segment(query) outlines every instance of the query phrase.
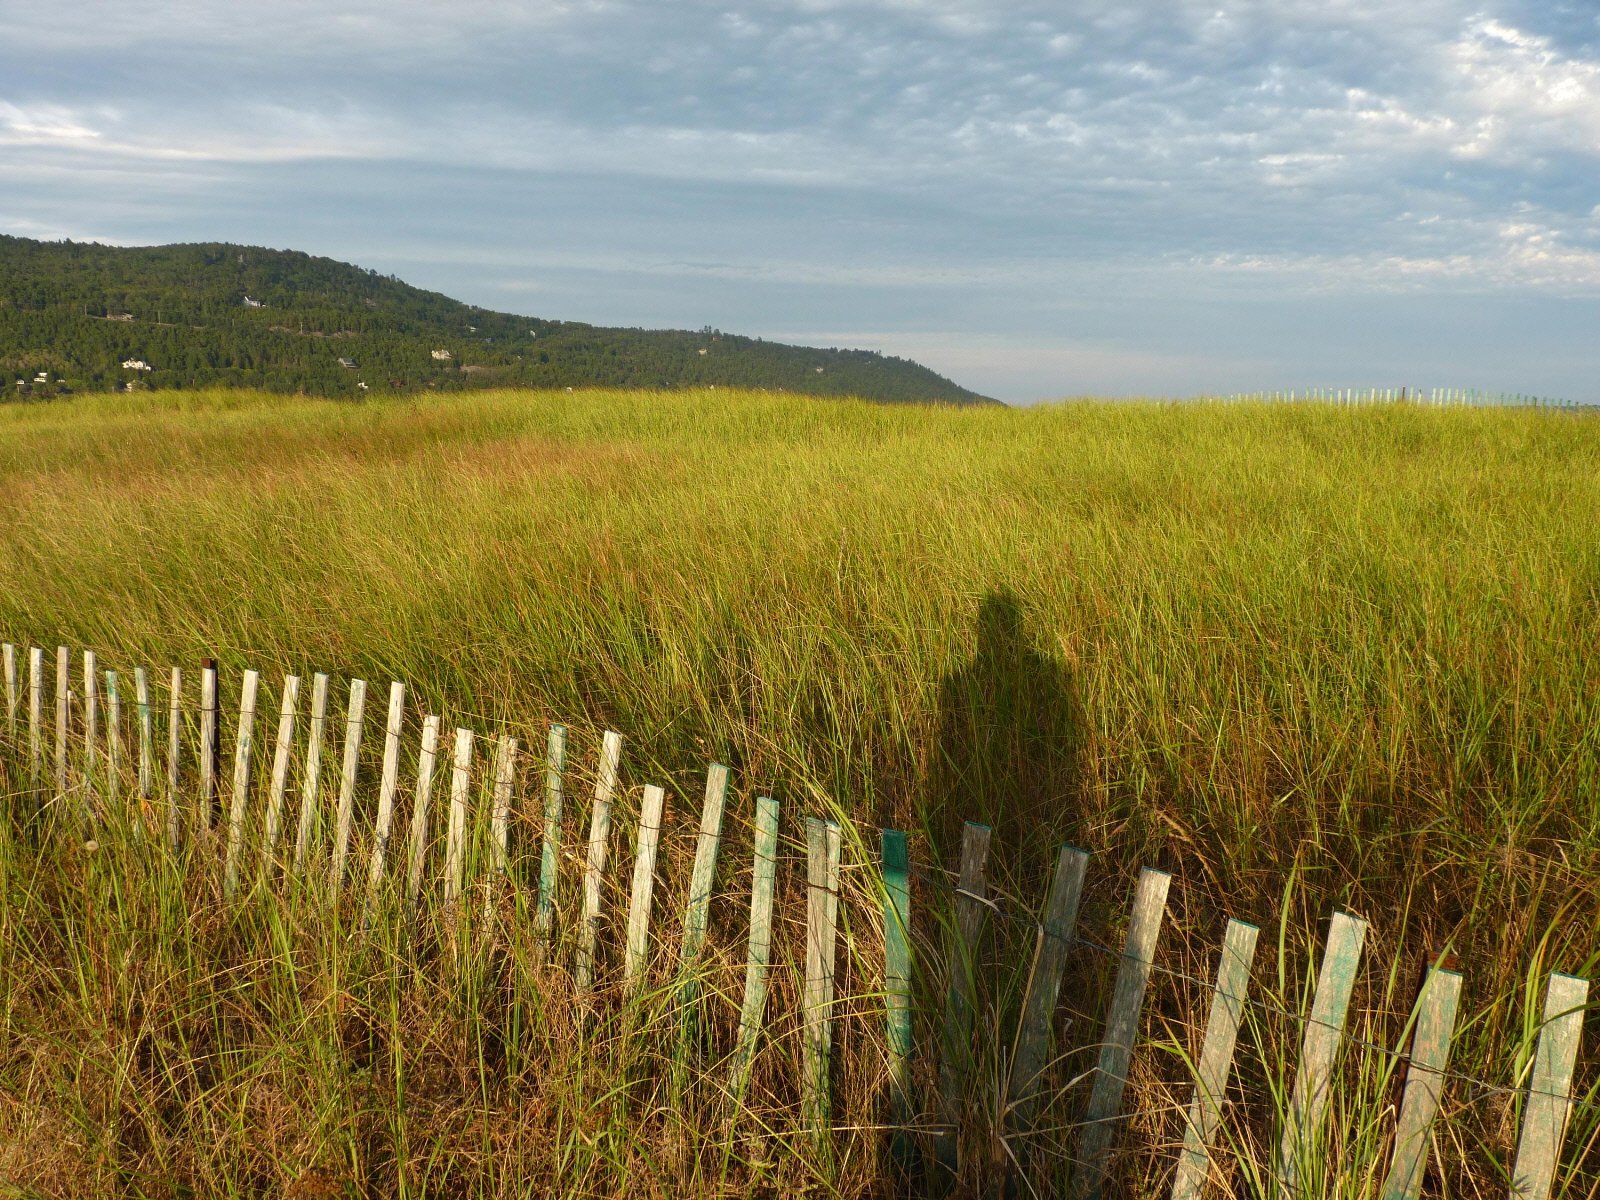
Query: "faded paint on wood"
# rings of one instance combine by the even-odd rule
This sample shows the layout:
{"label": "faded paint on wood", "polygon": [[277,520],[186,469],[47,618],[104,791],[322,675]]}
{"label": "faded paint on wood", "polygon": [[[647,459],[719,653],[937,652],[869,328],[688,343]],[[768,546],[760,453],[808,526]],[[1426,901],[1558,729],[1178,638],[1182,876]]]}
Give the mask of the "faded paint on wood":
{"label": "faded paint on wood", "polygon": [[379,800],[369,863],[367,883],[367,904],[371,903],[381,885],[386,869],[387,848],[394,820],[395,800],[398,789],[401,747],[403,728],[405,686],[392,680],[385,726],[385,745],[380,780]]}
{"label": "faded paint on wood", "polygon": [[9,642],[3,645],[3,664],[6,692],[8,735],[10,742],[15,746],[17,735],[17,717],[19,705],[17,647]]}
{"label": "faded paint on wood", "polygon": [[908,840],[904,831],[883,828],[880,841],[884,902],[885,969],[884,974],[886,1041],[889,1070],[891,1119],[896,1128],[891,1148],[896,1161],[904,1162],[911,1150],[903,1129],[912,1119],[909,1070],[913,1044],[910,862]]}
{"label": "faded paint on wood", "polygon": [[83,782],[85,813],[92,819],[95,815],[92,798],[95,786],[99,737],[99,695],[97,662],[95,652],[86,649],[83,653],[84,722]]}
{"label": "faded paint on wood", "polygon": [[70,649],[61,645],[57,651],[56,674],[56,718],[55,775],[56,797],[66,795],[68,783],[68,755],[70,668]]}
{"label": "faded paint on wood", "polygon": [[536,916],[536,934],[541,950],[547,949],[555,918],[558,890],[566,744],[566,728],[554,723],[548,732],[545,771],[545,795],[540,877]]}
{"label": "faded paint on wood", "polygon": [[493,770],[493,787],[490,838],[491,870],[490,886],[485,890],[484,905],[484,917],[487,921],[493,914],[499,901],[499,891],[509,872],[509,831],[515,780],[515,768],[518,746],[517,739],[502,734],[498,739]]}
{"label": "faded paint on wood", "polygon": [[583,920],[579,932],[574,974],[576,988],[580,994],[587,993],[593,984],[602,907],[602,890],[614,793],[616,788],[622,743],[621,734],[607,730],[603,740],[591,819],[584,884]]}
{"label": "faded paint on wood", "polygon": [[1086,851],[1070,846],[1061,847],[1045,907],[1035,934],[1035,947],[1022,1008],[1007,1089],[1011,1126],[1024,1131],[1031,1125],[1043,1075],[1051,1057],[1052,1031],[1067,955],[1073,939],[1089,858]]}
{"label": "faded paint on wood", "polygon": [[253,729],[259,682],[259,672],[247,669],[243,675],[237,733],[232,795],[227,831],[224,886],[224,896],[231,896],[236,890],[239,872],[239,860],[243,849],[245,820],[251,771]]}
{"label": "faded paint on wood", "polygon": [[728,786],[729,770],[724,764],[712,763],[708,773],[687,903],[685,907],[679,957],[679,1004],[692,1005],[698,994],[697,966],[706,938]]}
{"label": "faded paint on wood", "polygon": [[29,647],[29,758],[30,786],[36,792],[42,787],[44,755],[43,743],[44,735],[43,713],[44,667],[43,648]]}
{"label": "faded paint on wood", "polygon": [[1511,1186],[1511,1200],[1547,1200],[1552,1192],[1571,1107],[1571,1086],[1578,1052],[1589,985],[1587,980],[1553,972],[1548,982],[1539,1037],[1529,1080]]}
{"label": "faded paint on wood", "polygon": [[769,795],[757,799],[753,854],[752,886],[746,970],[739,1026],[730,1079],[730,1092],[736,1103],[744,1095],[763,1019],[768,983],[776,870],[776,855],[779,811],[777,802]]}
{"label": "faded paint on wood", "polygon": [[1382,1200],[1419,1200],[1427,1161],[1431,1128],[1440,1104],[1463,977],[1456,972],[1434,968],[1429,971],[1415,1007],[1411,1049],[1390,1168],[1381,1193]]}
{"label": "faded paint on wood", "polygon": [[1173,1200],[1199,1200],[1210,1173],[1210,1157],[1221,1116],[1249,982],[1250,970],[1259,935],[1259,927],[1235,920],[1228,921],[1204,1036],[1195,1068],[1196,1087],[1185,1117],[1184,1136],[1171,1195]]}
{"label": "faded paint on wood", "polygon": [[444,898],[448,904],[459,900],[463,887],[466,824],[470,789],[470,772],[473,753],[474,734],[470,730],[457,728],[455,736],[449,819],[447,831]]}
{"label": "faded paint on wood", "polygon": [[318,672],[314,677],[306,751],[302,769],[302,792],[293,863],[293,869],[297,875],[304,870],[313,837],[320,823],[320,797],[323,747],[325,743],[329,694],[329,676]]}
{"label": "faded paint on wood", "polygon": [[802,1111],[806,1122],[817,1137],[825,1135],[830,1119],[830,1067],[837,941],[837,914],[841,840],[841,826],[830,820],[807,818],[807,926],[802,1089]]}
{"label": "faded paint on wood", "polygon": [[107,752],[106,790],[108,803],[113,812],[117,812],[120,800],[120,776],[122,756],[121,735],[121,710],[117,676],[115,670],[108,670],[104,673],[107,704],[106,748]]}
{"label": "faded paint on wood", "polygon": [[203,827],[208,830],[212,827],[218,792],[218,749],[220,732],[219,713],[218,674],[214,660],[207,660],[202,670],[201,707],[200,784]]}
{"label": "faded paint on wood", "polygon": [[292,754],[300,681],[297,676],[285,676],[275,741],[273,762],[269,782],[269,792],[261,850],[260,873],[270,879],[280,837],[290,763]]}
{"label": "faded paint on wood", "polygon": [[428,824],[441,721],[439,715],[429,714],[424,718],[409,842],[410,846],[406,896],[408,905],[414,906],[419,896],[428,847]]}
{"label": "faded paint on wood", "polygon": [[1332,919],[1309,1020],[1303,1031],[1300,1059],[1279,1151],[1278,1176],[1283,1191],[1294,1194],[1302,1150],[1309,1143],[1314,1146],[1331,1088],[1331,1082],[1367,930],[1367,922],[1350,914],[1337,912]]}
{"label": "faded paint on wood", "polygon": [[139,731],[138,793],[142,806],[148,806],[153,792],[154,752],[154,740],[153,713],[148,675],[145,667],[135,667],[136,708]]}
{"label": "faded paint on wood", "polygon": [[355,678],[350,685],[336,820],[335,840],[329,874],[329,887],[335,891],[342,889],[352,829],[360,747],[362,741],[366,682]]}
{"label": "faded paint on wood", "polygon": [[957,1170],[963,1103],[971,1062],[973,1021],[976,1004],[976,976],[980,939],[986,911],[986,864],[993,833],[989,826],[968,822],[964,825],[955,912],[946,958],[950,975],[947,993],[939,1078],[941,1110],[949,1129],[937,1137],[935,1147],[938,1162],[949,1171]]}
{"label": "faded paint on wood", "polygon": [[634,867],[630,895],[623,975],[625,984],[636,984],[642,976],[646,965],[648,950],[648,926],[651,912],[656,862],[665,802],[665,789],[655,785],[646,785],[642,799]]}
{"label": "faded paint on wood", "polygon": [[1098,1060],[1079,1143],[1079,1161],[1073,1176],[1073,1194],[1081,1200],[1089,1200],[1100,1195],[1109,1163],[1145,993],[1164,916],[1171,875],[1147,868],[1141,870]]}
{"label": "faded paint on wood", "polygon": [[169,849],[176,850],[179,844],[181,825],[180,760],[182,725],[181,697],[182,691],[182,673],[179,667],[175,666],[170,669],[169,690],[169,713],[167,759],[167,834]]}

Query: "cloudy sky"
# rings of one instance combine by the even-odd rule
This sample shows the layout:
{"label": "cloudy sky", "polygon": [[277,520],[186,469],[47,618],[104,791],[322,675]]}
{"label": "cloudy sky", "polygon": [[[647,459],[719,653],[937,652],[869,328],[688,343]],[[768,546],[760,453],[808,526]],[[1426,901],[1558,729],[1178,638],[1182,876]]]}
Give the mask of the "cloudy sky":
{"label": "cloudy sky", "polygon": [[1074,393],[1171,394],[1309,385],[1470,386],[1600,400],[1600,10],[1595,0],[1174,0],[1133,5],[1102,0],[793,0],[789,2],[405,0],[0,0],[0,232],[124,243],[223,240],[301,249],[358,263],[487,307],[615,325],[705,326],[815,344],[865,346],[914,357],[978,390],[1018,403]]}

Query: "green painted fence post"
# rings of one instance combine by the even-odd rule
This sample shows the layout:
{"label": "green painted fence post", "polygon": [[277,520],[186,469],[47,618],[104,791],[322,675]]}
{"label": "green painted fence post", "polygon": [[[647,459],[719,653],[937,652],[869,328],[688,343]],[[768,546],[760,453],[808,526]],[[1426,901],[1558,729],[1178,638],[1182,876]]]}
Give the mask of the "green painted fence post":
{"label": "green painted fence post", "polygon": [[1587,980],[1553,972],[1548,983],[1540,1033],[1529,1082],[1511,1188],[1511,1200],[1547,1200],[1551,1193],[1571,1106],[1570,1090],[1578,1052],[1589,985]]}
{"label": "green painted fence post", "polygon": [[1432,968],[1428,974],[1416,1005],[1410,1059],[1397,1125],[1391,1165],[1382,1190],[1382,1200],[1416,1200],[1420,1195],[1428,1153],[1430,1129],[1439,1107],[1463,978],[1456,972]]}
{"label": "green painted fence post", "polygon": [[540,878],[535,924],[536,934],[541,954],[547,953],[555,919],[559,872],[566,744],[566,728],[553,723],[548,731],[545,771],[545,796]]}
{"label": "green painted fence post", "polygon": [[968,821],[964,826],[954,923],[951,927],[947,959],[949,978],[939,1076],[941,1109],[947,1129],[936,1138],[936,1155],[941,1166],[953,1174],[959,1167],[959,1146],[964,1107],[963,1098],[971,1063],[971,1040],[976,1001],[976,974],[979,944],[986,911],[986,863],[993,833],[988,826]]}
{"label": "green painted fence post", "polygon": [[770,958],[779,810],[777,802],[770,796],[760,796],[757,801],[755,828],[747,961],[740,1020],[730,1078],[729,1093],[736,1105],[742,1102],[747,1086],[762,1022],[767,991]]}
{"label": "green painted fence post", "polygon": [[912,964],[910,935],[911,909],[908,838],[902,830],[883,829],[881,835],[881,854],[884,895],[886,1044],[888,1050],[892,1132],[890,1145],[893,1162],[908,1166],[913,1152],[907,1128],[913,1116],[909,1088],[909,1068],[913,1045],[913,1022],[911,988]]}

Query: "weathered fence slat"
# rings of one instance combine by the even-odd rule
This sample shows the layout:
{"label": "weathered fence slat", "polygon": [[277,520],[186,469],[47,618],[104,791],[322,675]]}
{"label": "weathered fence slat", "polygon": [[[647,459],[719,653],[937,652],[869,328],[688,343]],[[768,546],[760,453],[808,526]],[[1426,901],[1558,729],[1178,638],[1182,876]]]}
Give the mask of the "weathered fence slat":
{"label": "weathered fence slat", "polygon": [[1171,875],[1145,867],[1140,873],[1099,1056],[1079,1142],[1079,1161],[1073,1176],[1073,1195],[1081,1200],[1099,1197],[1107,1171],[1144,997],[1163,920]]}
{"label": "weathered fence slat", "polygon": [[451,786],[449,821],[447,831],[444,895],[445,902],[453,904],[459,900],[463,888],[465,837],[474,736],[471,730],[460,728],[456,729]]}
{"label": "weathered fence slat", "polygon": [[386,868],[386,855],[394,818],[395,799],[398,788],[404,709],[405,685],[392,680],[385,729],[385,745],[380,780],[380,790],[368,871],[366,903],[370,906],[382,882]]}
{"label": "weathered fence slat", "polygon": [[3,648],[3,661],[7,709],[8,737],[13,746],[16,742],[17,728],[17,713],[19,701],[17,670],[17,647],[11,643],[4,643]]}
{"label": "weathered fence slat", "polygon": [[260,857],[260,874],[270,880],[279,841],[294,737],[300,679],[289,674],[284,680],[269,786],[269,792]]}
{"label": "weathered fence slat", "polygon": [[1221,1121],[1221,1108],[1229,1079],[1259,931],[1257,926],[1229,919],[1222,949],[1205,1032],[1196,1064],[1196,1087],[1185,1117],[1184,1137],[1171,1194],[1172,1200],[1199,1200],[1209,1175],[1211,1148]]}
{"label": "weathered fence slat", "polygon": [[419,757],[417,783],[409,838],[410,850],[407,883],[407,905],[414,906],[419,896],[428,847],[428,821],[441,721],[439,715],[429,714],[424,717]]}
{"label": "weathered fence slat", "polygon": [[135,693],[139,735],[139,755],[137,772],[138,794],[142,809],[149,804],[153,789],[153,716],[148,675],[145,667],[135,667]]}
{"label": "weathered fence slat", "polygon": [[1551,1193],[1571,1107],[1570,1090],[1577,1057],[1589,987],[1587,980],[1560,973],[1552,973],[1548,982],[1540,1032],[1529,1082],[1511,1187],[1511,1200],[1547,1200]]}
{"label": "weathered fence slat", "polygon": [[1038,1099],[1038,1084],[1050,1059],[1051,1037],[1062,978],[1077,919],[1089,857],[1088,853],[1073,846],[1061,847],[1044,913],[1035,935],[1036,943],[1011,1063],[1007,1094],[1011,1118],[1008,1123],[1025,1132],[1030,1127]]}
{"label": "weathered fence slat", "polygon": [[170,669],[169,694],[169,714],[167,760],[167,836],[169,848],[175,851],[179,844],[181,824],[180,777],[180,760],[182,725],[181,694],[182,673],[180,667],[174,666]]}
{"label": "weathered fence slat", "polygon": [[121,710],[117,674],[114,670],[106,670],[105,675],[105,684],[107,703],[107,718],[106,741],[107,754],[106,787],[107,800],[113,811],[117,811],[120,800],[121,740]]}
{"label": "weathered fence slat", "polygon": [[909,1072],[913,1043],[913,1024],[911,1002],[911,901],[908,839],[904,831],[883,828],[881,832],[881,860],[884,889],[885,991],[886,1043],[888,1052],[891,1120],[895,1128],[891,1141],[891,1153],[895,1161],[904,1164],[912,1150],[903,1128],[912,1120]]}
{"label": "weathered fence slat", "polygon": [[1401,1106],[1397,1122],[1390,1168],[1381,1193],[1382,1200],[1416,1200],[1420,1196],[1428,1153],[1430,1130],[1441,1100],[1462,979],[1457,972],[1431,968],[1417,1001],[1411,1039],[1411,1051]]}
{"label": "weathered fence slat", "polygon": [[254,670],[246,670],[243,676],[238,724],[232,796],[227,833],[224,884],[224,895],[231,897],[237,887],[240,855],[243,847],[245,819],[251,769],[253,728],[260,673]]}
{"label": "weathered fence slat", "polygon": [[1284,1192],[1294,1194],[1303,1144],[1317,1132],[1329,1096],[1332,1074],[1342,1037],[1368,922],[1347,913],[1335,913],[1331,923],[1310,1016],[1303,1033],[1300,1060],[1281,1141],[1277,1173]]}
{"label": "weathered fence slat", "polygon": [[743,1097],[761,1028],[767,991],[776,871],[776,854],[779,812],[776,800],[768,795],[757,799],[753,852],[752,886],[746,971],[738,1033],[730,1078],[730,1094],[736,1103]]}
{"label": "weathered fence slat", "polygon": [[218,672],[215,660],[207,658],[202,669],[201,703],[200,774],[201,806],[203,814],[203,828],[209,831],[212,827],[218,792],[218,753],[220,730],[219,719]]}
{"label": "weathered fence slat", "polygon": [[329,888],[336,892],[342,888],[352,828],[360,746],[362,740],[366,684],[363,680],[353,679],[350,685],[336,821],[335,839],[329,873]]}
{"label": "weathered fence slat", "polygon": [[70,649],[61,645],[57,651],[56,676],[56,715],[55,776],[56,796],[60,797],[66,794],[68,783],[68,750],[70,667]]}
{"label": "weathered fence slat", "polygon": [[500,890],[509,873],[509,830],[518,746],[517,739],[502,734],[497,741],[493,772],[493,794],[491,814],[491,876],[484,897],[484,917],[486,921],[493,915],[498,903]]}
{"label": "weathered fence slat", "polygon": [[639,981],[645,968],[648,950],[648,926],[652,903],[655,866],[665,803],[665,789],[655,785],[646,785],[641,804],[635,860],[630,895],[623,975],[624,984],[632,985]]}
{"label": "weathered fence slat", "polygon": [[941,1165],[952,1172],[957,1168],[963,1097],[971,1064],[971,1046],[973,1019],[976,1007],[976,974],[980,937],[987,908],[985,872],[992,832],[986,825],[969,822],[964,826],[954,925],[950,929],[949,948],[946,958],[950,974],[939,1075],[941,1109],[949,1129],[936,1138],[936,1154]]}
{"label": "weathered fence slat", "polygon": [[97,750],[99,739],[99,695],[97,662],[95,652],[86,649],[83,654],[84,724],[84,749],[82,778],[84,794],[84,806],[86,815],[92,819],[95,815],[92,798],[95,786],[94,782],[97,766]]}
{"label": "weathered fence slat", "polygon": [[579,932],[574,974],[575,987],[580,994],[588,993],[593,982],[602,900],[602,888],[614,792],[616,787],[623,736],[613,731],[607,731],[603,739],[589,834],[584,889],[583,919]]}
{"label": "weathered fence slat", "polygon": [[566,744],[566,728],[553,723],[548,731],[545,770],[545,794],[540,876],[535,923],[537,940],[541,953],[546,951],[554,924],[558,887]]}
{"label": "weathered fence slat", "polygon": [[842,830],[835,821],[807,818],[807,924],[802,1093],[803,1120],[819,1138],[828,1130],[830,1109],[830,1066],[837,940],[837,913]]}
{"label": "weathered fence slat", "polygon": [[43,728],[44,653],[41,647],[29,647],[29,755],[30,787],[36,791],[42,786],[44,753],[43,748]]}
{"label": "weathered fence slat", "polygon": [[709,768],[694,861],[684,915],[679,957],[679,977],[678,1004],[691,1007],[698,994],[697,963],[705,943],[730,771],[724,764],[714,763]]}
{"label": "weathered fence slat", "polygon": [[329,691],[329,676],[322,673],[315,673],[306,750],[302,770],[302,793],[292,870],[298,875],[304,869],[314,833],[320,820],[319,804],[322,755],[326,732]]}

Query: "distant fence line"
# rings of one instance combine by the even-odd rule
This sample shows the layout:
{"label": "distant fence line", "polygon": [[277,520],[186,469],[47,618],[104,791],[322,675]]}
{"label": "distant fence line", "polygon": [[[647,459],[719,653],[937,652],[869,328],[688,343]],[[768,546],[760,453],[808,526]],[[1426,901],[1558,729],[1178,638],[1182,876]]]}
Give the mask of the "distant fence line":
{"label": "distant fence line", "polygon": [[1529,394],[1455,388],[1419,388],[1402,386],[1385,388],[1361,387],[1330,388],[1325,387],[1247,392],[1201,397],[1236,402],[1294,403],[1300,402],[1329,404],[1339,406],[1367,406],[1384,404],[1407,403],[1424,407],[1489,407],[1579,410],[1596,406],[1555,398]]}
{"label": "distant fence line", "polygon": [[[1557,971],[1548,975],[1526,1066],[1510,1087],[1449,1070],[1463,975],[1431,962],[1397,1047],[1359,1039],[1346,1032],[1369,922],[1346,911],[1331,915],[1309,1006],[1294,1008],[1249,994],[1259,928],[1229,918],[1213,979],[1170,969],[1155,959],[1173,876],[1147,867],[1139,872],[1120,950],[1095,940],[1078,927],[1091,855],[1062,846],[1043,900],[1013,913],[990,887],[988,826],[966,824],[956,872],[913,865],[904,831],[863,831],[838,812],[804,819],[805,946],[802,978],[800,1114],[819,1145],[840,1134],[830,1115],[834,1023],[848,1006],[873,1010],[868,1050],[885,1079],[885,1155],[902,1171],[949,1184],[981,1142],[968,1134],[988,1036],[977,1018],[995,1003],[999,985],[985,965],[986,929],[1012,925],[1025,935],[1005,1049],[988,1131],[1010,1157],[1003,1172],[1026,1171],[1043,1107],[1078,1106],[1062,1158],[1077,1200],[1101,1195],[1127,1115],[1123,1104],[1153,974],[1179,979],[1205,996],[1206,1025],[1184,1030],[1188,1098],[1171,1127],[1170,1196],[1190,1200],[1225,1186],[1222,1162],[1248,1139],[1229,1135],[1236,1050],[1249,1013],[1289,1020],[1299,1046],[1292,1091],[1281,1100],[1261,1172],[1287,1197],[1326,1125],[1342,1051],[1370,1052],[1406,1069],[1390,1135],[1383,1200],[1420,1196],[1443,1094],[1454,1084],[1505,1094],[1522,1107],[1508,1191],[1513,1200],[1547,1200],[1557,1180],[1571,1111],[1596,1107],[1571,1094],[1590,982]],[[233,773],[225,785],[223,690],[214,659],[201,667],[198,709],[186,703],[184,670],[170,668],[163,704],[145,667],[134,669],[135,703],[126,711],[122,677],[85,650],[76,685],[70,648],[57,648],[52,681],[43,649],[3,645],[11,819],[42,820],[48,828],[175,852],[187,838],[228,904],[297,878],[358,906],[366,922],[386,895],[402,920],[426,897],[468,917],[468,891],[482,889],[486,919],[505,889],[526,887],[534,903],[531,936],[553,964],[561,940],[577,994],[594,1002],[604,988],[636,989],[654,952],[667,955],[686,1046],[703,996],[698,985],[731,782],[727,766],[709,766],[676,953],[653,944],[650,928],[666,789],[643,786],[621,939],[607,946],[608,869],[625,739],[608,730],[598,745],[586,842],[569,847],[565,793],[574,772],[564,726],[550,725],[542,755],[501,732],[486,763],[474,751],[487,738],[463,727],[442,745],[441,717],[427,713],[415,734],[414,786],[402,786],[407,687],[390,684],[375,805],[358,803],[367,682],[348,681],[336,792],[324,790],[323,756],[334,751],[329,676],[316,674],[302,739],[299,678],[285,677],[272,741],[256,739],[260,673],[242,671],[232,731]],[[737,1103],[745,1093],[766,1020],[780,836],[779,804],[755,796],[744,983],[732,1053],[700,1064]],[[1108,1002],[1096,1018],[1097,1039],[1062,1049],[1060,1011],[1069,952],[1095,954],[1116,968]],[[881,958],[849,996],[837,991],[842,901],[856,907],[859,927],[882,930]],[[536,879],[512,870],[510,829],[539,829]],[[449,769],[443,841],[431,817],[435,779]],[[298,747],[301,773],[298,820],[288,822],[289,776]],[[526,816],[518,811],[525,765],[541,802]],[[581,873],[581,902],[564,903],[563,866]],[[1092,1068],[1063,1081],[1068,1053],[1092,1056]],[[408,792],[411,798],[403,850],[389,853]],[[365,849],[367,872],[358,890],[347,867]],[[272,750],[264,797],[255,769]],[[557,926],[575,906],[578,917],[562,940]],[[913,919],[914,882],[927,913]],[[917,1026],[937,1031],[919,1045]]]}

